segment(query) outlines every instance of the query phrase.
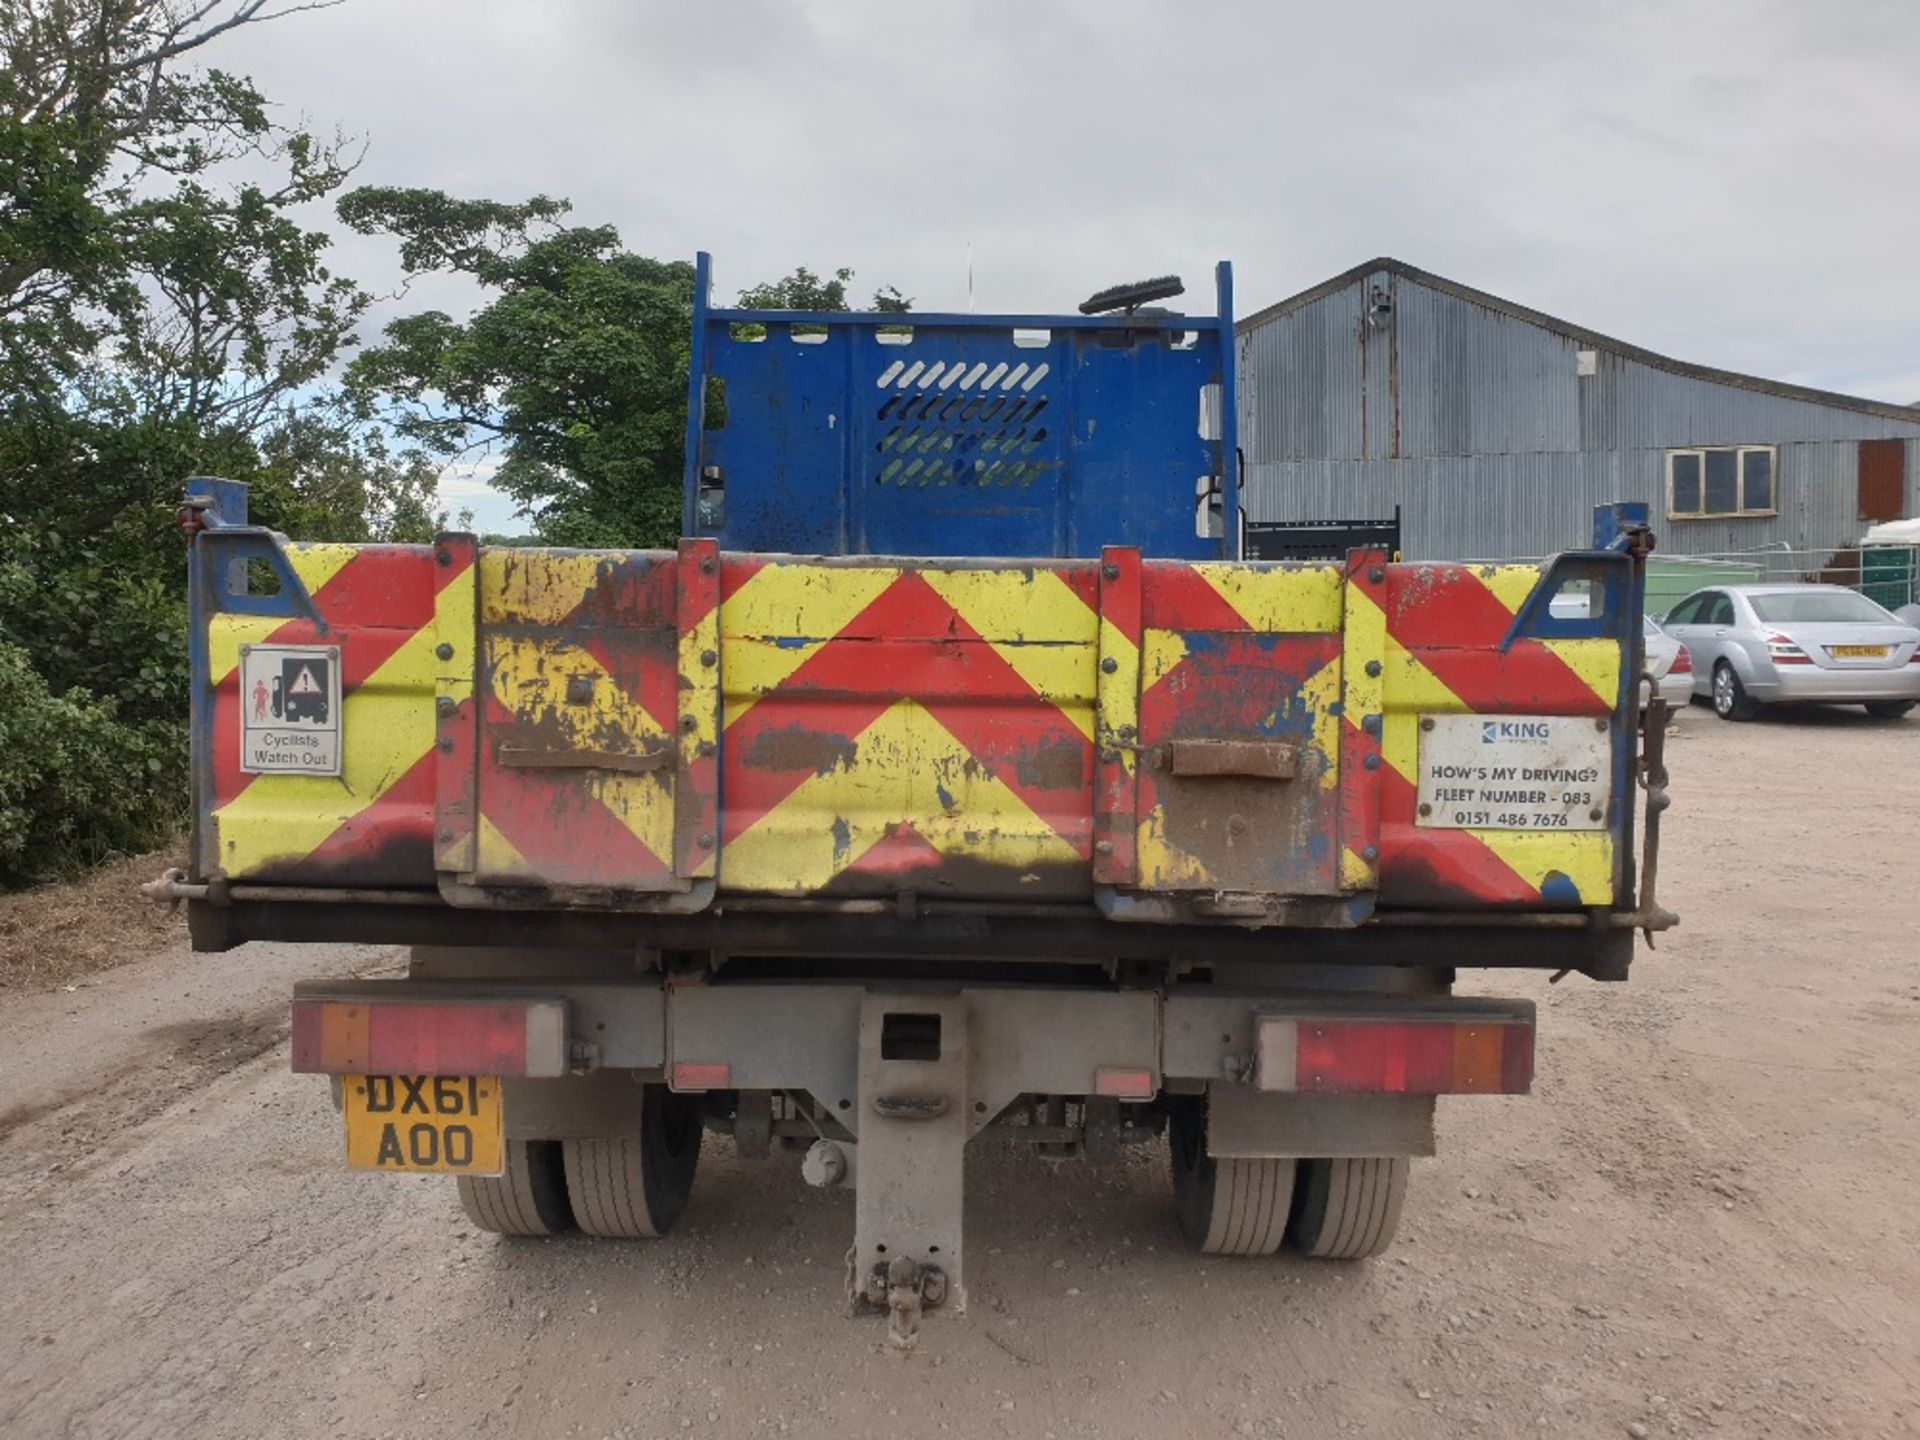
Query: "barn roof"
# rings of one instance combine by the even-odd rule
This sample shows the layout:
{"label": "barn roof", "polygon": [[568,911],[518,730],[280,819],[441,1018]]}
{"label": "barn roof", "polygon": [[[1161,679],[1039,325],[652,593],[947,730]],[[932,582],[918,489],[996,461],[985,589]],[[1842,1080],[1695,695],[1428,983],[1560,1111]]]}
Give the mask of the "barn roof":
{"label": "barn roof", "polygon": [[1675,359],[1428,272],[1391,257],[1377,257],[1237,321],[1236,332],[1242,334],[1302,308],[1376,274],[1387,273],[1574,340],[1588,348],[1603,349],[1657,369],[1685,377],[1907,422],[1920,428],[1920,409],[1711,367]]}

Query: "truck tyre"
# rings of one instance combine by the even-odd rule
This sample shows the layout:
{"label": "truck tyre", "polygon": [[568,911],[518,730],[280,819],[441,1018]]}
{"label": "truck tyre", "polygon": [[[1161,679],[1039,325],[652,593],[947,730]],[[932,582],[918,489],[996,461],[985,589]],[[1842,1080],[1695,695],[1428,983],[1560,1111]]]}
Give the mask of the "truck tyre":
{"label": "truck tyre", "polygon": [[570,1139],[562,1142],[568,1195],[576,1223],[587,1234],[612,1238],[655,1238],[666,1233],[682,1214],[695,1176],[703,1131],[697,1099],[671,1093],[663,1084],[644,1086],[638,1134],[608,1138]]}
{"label": "truck tyre", "polygon": [[560,1146],[556,1141],[505,1141],[504,1172],[501,1176],[459,1176],[457,1182],[460,1202],[470,1221],[481,1230],[508,1236],[548,1236],[561,1233],[572,1227]]}
{"label": "truck tyre", "polygon": [[1406,1158],[1367,1158],[1359,1159],[1317,1159],[1300,1161],[1300,1177],[1287,1239],[1292,1246],[1313,1258],[1362,1259],[1382,1253],[1393,1242],[1403,1205],[1410,1164]]}
{"label": "truck tyre", "polygon": [[1729,662],[1721,661],[1715,667],[1712,680],[1711,703],[1718,718],[1727,721],[1746,721],[1752,719],[1757,709],[1755,702],[1748,696],[1737,674]]}
{"label": "truck tyre", "polygon": [[1868,701],[1864,707],[1869,716],[1877,719],[1892,720],[1901,718],[1913,710],[1916,702],[1910,700]]}
{"label": "truck tyre", "polygon": [[1295,1183],[1295,1162],[1290,1159],[1215,1158],[1208,1155],[1204,1100],[1182,1097],[1170,1103],[1168,1134],[1171,1171],[1180,1228],[1188,1243],[1205,1255],[1272,1256],[1284,1240]]}

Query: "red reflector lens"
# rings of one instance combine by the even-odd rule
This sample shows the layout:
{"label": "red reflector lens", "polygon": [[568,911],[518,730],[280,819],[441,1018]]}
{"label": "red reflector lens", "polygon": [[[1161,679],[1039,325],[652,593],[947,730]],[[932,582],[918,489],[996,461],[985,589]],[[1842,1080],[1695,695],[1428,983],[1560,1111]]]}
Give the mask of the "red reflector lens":
{"label": "red reflector lens", "polygon": [[730,1063],[707,1063],[677,1062],[671,1069],[671,1087],[676,1093],[731,1089]]}
{"label": "red reflector lens", "polygon": [[[292,1068],[295,1073],[520,1076],[528,1075],[530,1012],[556,1010],[555,1006],[367,1001],[295,1000],[292,1015]],[[540,1028],[552,1030],[556,1045],[562,1033],[557,1024]],[[544,1057],[541,1073],[559,1073]]]}
{"label": "red reflector lens", "polygon": [[1152,1070],[1109,1067],[1100,1067],[1095,1072],[1095,1093],[1102,1096],[1136,1100],[1149,1100],[1156,1093]]}
{"label": "red reflector lens", "polygon": [[1669,673],[1680,674],[1690,674],[1693,670],[1693,664],[1690,653],[1685,646],[1681,646],[1678,650]]}
{"label": "red reflector lens", "polygon": [[1526,1093],[1531,1087],[1533,1032],[1531,1025],[1495,1022],[1414,1022],[1399,1023],[1304,1021],[1298,1023],[1296,1046],[1296,1087],[1300,1092],[1442,1094],[1469,1093]]}

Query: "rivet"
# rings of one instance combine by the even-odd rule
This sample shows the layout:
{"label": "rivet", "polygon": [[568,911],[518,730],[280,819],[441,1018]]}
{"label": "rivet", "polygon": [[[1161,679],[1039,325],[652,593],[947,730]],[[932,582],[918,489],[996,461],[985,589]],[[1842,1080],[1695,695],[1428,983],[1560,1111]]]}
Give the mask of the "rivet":
{"label": "rivet", "polygon": [[1432,812],[1432,807],[1430,803],[1422,802],[1417,809],[1420,816],[1430,816]]}
{"label": "rivet", "polygon": [[1383,567],[1375,566],[1370,569],[1368,573],[1368,578],[1371,584],[1379,584],[1383,582],[1385,578],[1385,571]]}
{"label": "rivet", "polygon": [[1115,849],[1113,842],[1105,840],[1095,842],[1094,853],[1104,856],[1111,856]]}
{"label": "rivet", "polygon": [[1122,725],[1118,730],[1118,736],[1123,740],[1131,740],[1136,736],[1137,732],[1136,728],[1132,725]]}
{"label": "rivet", "polygon": [[1603,718],[1595,721],[1595,727],[1598,732],[1605,733],[1610,729],[1610,718]]}
{"label": "rivet", "polygon": [[442,547],[435,550],[435,559],[437,564],[443,567],[450,566],[453,558],[450,552]]}
{"label": "rivet", "polygon": [[1596,807],[1589,810],[1589,818],[1593,821],[1598,822],[1604,819],[1604,810]]}
{"label": "rivet", "polygon": [[437,838],[440,843],[450,843],[454,838],[454,833],[450,830],[443,829],[438,832]]}
{"label": "rivet", "polygon": [[702,650],[699,658],[702,665],[710,667],[716,665],[719,658],[717,652],[711,649]]}
{"label": "rivet", "polygon": [[1379,855],[1378,847],[1373,845],[1368,845],[1361,852],[1363,860],[1371,864],[1377,860]]}
{"label": "rivet", "polygon": [[1432,717],[1422,718],[1420,724],[1421,731],[1429,732],[1434,731],[1436,722]]}
{"label": "rivet", "polygon": [[455,701],[449,697],[441,696],[436,701],[436,709],[439,715],[445,717],[453,715],[457,707]]}
{"label": "rivet", "polygon": [[1366,663],[1365,670],[1366,674],[1371,677],[1378,677],[1382,672],[1383,667],[1380,661],[1376,660],[1371,660]]}
{"label": "rivet", "polygon": [[1364,759],[1363,764],[1364,768],[1370,771],[1379,769],[1380,757],[1376,754],[1368,754]]}
{"label": "rivet", "polygon": [[450,643],[443,642],[436,647],[435,654],[442,661],[453,659],[454,649]]}
{"label": "rivet", "polygon": [[699,568],[702,574],[706,575],[710,575],[714,574],[717,567],[714,559],[710,557],[701,560]]}
{"label": "rivet", "polygon": [[450,738],[441,738],[437,743],[437,748],[444,753],[450,753],[454,748],[454,741]]}
{"label": "rivet", "polygon": [[1119,580],[1120,570],[1116,564],[1109,563],[1102,566],[1102,577],[1109,581]]}
{"label": "rivet", "polygon": [[1103,673],[1110,674],[1116,673],[1118,668],[1118,662],[1116,658],[1112,657],[1106,657],[1101,662],[1101,668]]}
{"label": "rivet", "polygon": [[700,848],[711,848],[714,843],[714,838],[712,834],[708,833],[701,833],[696,838],[696,842]]}
{"label": "rivet", "polygon": [[1371,736],[1379,736],[1382,724],[1381,716],[1377,714],[1364,716],[1362,723],[1363,732]]}
{"label": "rivet", "polygon": [[683,716],[679,724],[683,732],[691,733],[697,730],[699,722],[696,716]]}

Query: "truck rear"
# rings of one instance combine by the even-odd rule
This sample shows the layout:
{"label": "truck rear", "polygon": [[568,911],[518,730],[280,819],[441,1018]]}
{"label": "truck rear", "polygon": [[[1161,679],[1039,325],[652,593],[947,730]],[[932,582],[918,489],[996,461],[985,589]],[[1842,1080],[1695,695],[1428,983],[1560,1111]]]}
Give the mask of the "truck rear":
{"label": "truck rear", "polygon": [[561,550],[443,535],[430,545],[303,545],[247,523],[241,486],[191,482],[195,820],[190,869],[156,888],[187,903],[197,949],[262,939],[410,945],[404,978],[304,982],[293,996],[293,1067],[333,1078],[350,1168],[450,1173],[475,1224],[508,1235],[660,1236],[687,1204],[704,1134],[856,1192],[846,1295],[910,1344],[924,1307],[964,1307],[963,1156],[983,1136],[1098,1161],[1164,1135],[1181,1230],[1204,1253],[1363,1258],[1391,1242],[1412,1158],[1433,1153],[1437,1096],[1524,1094],[1533,1079],[1534,1006],[1451,994],[1460,967],[1547,969],[1623,981],[1635,936],[1673,923],[1654,901],[1661,725],[1636,726],[1644,514],[1616,506],[1595,515],[1593,543],[1541,565],[1410,564],[1368,548],[1325,562],[1251,563],[1240,554],[1230,278],[1222,265],[1213,317],[1164,314],[1134,290],[1076,316],[799,314],[713,308],[701,257],[691,344],[684,537],[673,551]]}

